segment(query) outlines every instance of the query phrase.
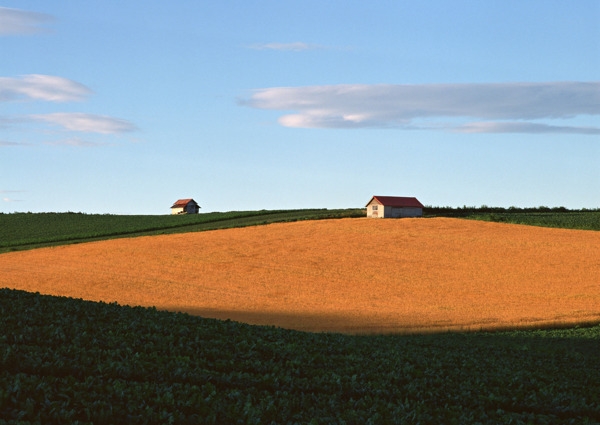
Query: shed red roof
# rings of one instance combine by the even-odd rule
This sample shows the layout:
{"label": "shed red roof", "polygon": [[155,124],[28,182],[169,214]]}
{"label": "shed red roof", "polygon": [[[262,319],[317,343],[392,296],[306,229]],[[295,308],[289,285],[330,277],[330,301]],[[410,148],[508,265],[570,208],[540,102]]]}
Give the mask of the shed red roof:
{"label": "shed red roof", "polygon": [[192,199],[180,199],[175,202],[171,208],[178,208],[185,207],[188,203],[193,202],[196,204],[198,204]]}
{"label": "shed red roof", "polygon": [[414,197],[402,197],[380,196],[373,196],[367,205],[369,205],[374,199],[378,201],[381,205],[395,207],[414,207],[423,208],[423,205]]}

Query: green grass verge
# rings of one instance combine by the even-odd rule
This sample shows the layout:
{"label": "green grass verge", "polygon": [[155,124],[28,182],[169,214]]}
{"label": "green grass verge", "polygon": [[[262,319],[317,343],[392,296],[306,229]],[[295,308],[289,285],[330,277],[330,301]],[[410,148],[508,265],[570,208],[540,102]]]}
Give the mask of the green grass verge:
{"label": "green grass verge", "polygon": [[116,238],[190,232],[249,226],[281,222],[365,216],[364,210],[358,209],[340,209],[336,210],[318,209],[302,209],[304,210],[246,211],[220,212],[200,214],[182,215],[101,215],[77,213],[24,213],[0,214],[0,253],[4,252]]}
{"label": "green grass verge", "polygon": [[0,292],[0,423],[89,424],[145,423],[206,424],[524,424],[600,424],[600,327],[513,332],[395,336],[353,336],[337,334],[315,334],[201,318],[182,314],[34,294],[2,288]]}

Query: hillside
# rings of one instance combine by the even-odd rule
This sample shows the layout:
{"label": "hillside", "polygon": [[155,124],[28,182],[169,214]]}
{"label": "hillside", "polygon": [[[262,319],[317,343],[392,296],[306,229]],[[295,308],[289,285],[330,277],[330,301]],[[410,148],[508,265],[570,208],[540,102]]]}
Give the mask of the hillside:
{"label": "hillside", "polygon": [[237,320],[255,324],[270,324],[302,330],[353,332],[416,332],[451,329],[493,329],[600,321],[600,266],[600,233],[446,218],[387,220],[350,218],[332,220],[302,221],[214,231],[120,239],[10,253],[0,255],[3,285],[28,291],[132,305],[155,306],[160,309],[183,311],[206,317]]}
{"label": "hillside", "polygon": [[[113,240],[0,254],[0,285],[29,290],[0,289],[0,424],[229,423],[261,424],[480,423],[600,424],[600,328],[598,324],[600,233],[442,218],[404,220],[351,219],[295,222],[208,232]],[[121,306],[116,303],[182,310],[199,300],[190,313],[315,330],[341,330],[345,332],[437,332],[432,334],[355,336],[336,333],[310,333],[217,320],[149,308]],[[530,330],[484,333],[438,333],[448,329],[496,329],[522,327]],[[111,304],[30,293],[39,291],[107,301]],[[483,312],[488,318],[449,326],[451,318],[475,317]],[[205,308],[223,296],[232,308]],[[324,314],[328,299],[339,314]],[[507,315],[513,310],[520,313],[518,324]],[[260,302],[280,303],[278,311]],[[391,304],[399,309],[394,313],[384,309]],[[111,227],[116,216],[106,217]]]}

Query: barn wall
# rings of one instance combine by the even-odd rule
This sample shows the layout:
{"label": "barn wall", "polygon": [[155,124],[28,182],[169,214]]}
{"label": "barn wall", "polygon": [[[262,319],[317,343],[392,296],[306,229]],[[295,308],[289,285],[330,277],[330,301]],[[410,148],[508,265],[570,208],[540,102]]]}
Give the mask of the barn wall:
{"label": "barn wall", "polygon": [[[367,206],[367,217],[376,218],[383,218],[384,208],[380,203],[373,199]],[[377,210],[373,210],[373,206],[377,206]]]}
{"label": "barn wall", "polygon": [[192,213],[198,213],[199,208],[194,204],[190,202],[186,207],[186,212],[191,214]]}
{"label": "barn wall", "polygon": [[393,218],[412,217],[422,217],[422,208],[412,207],[401,207],[397,208],[392,208],[391,211],[391,215],[389,215]]}
{"label": "barn wall", "polygon": [[179,208],[171,208],[171,214],[173,215],[182,213],[184,209],[183,208],[183,207]]}

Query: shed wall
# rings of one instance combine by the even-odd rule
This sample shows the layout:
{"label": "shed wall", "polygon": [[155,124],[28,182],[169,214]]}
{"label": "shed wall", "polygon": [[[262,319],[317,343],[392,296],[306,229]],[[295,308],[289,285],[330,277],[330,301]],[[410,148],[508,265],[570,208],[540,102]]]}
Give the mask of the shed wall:
{"label": "shed wall", "polygon": [[[377,201],[374,198],[367,206],[367,217],[374,218],[383,218],[384,211],[384,207]],[[376,209],[372,208],[376,206]]]}
{"label": "shed wall", "polygon": [[194,204],[190,202],[190,203],[187,204],[186,208],[186,212],[189,213],[198,213],[199,211],[199,207],[198,207]]}
{"label": "shed wall", "polygon": [[[414,207],[391,207],[390,216],[388,216],[393,218],[412,217],[422,217],[423,213],[422,212],[422,208]],[[387,213],[385,217],[388,217]]]}

